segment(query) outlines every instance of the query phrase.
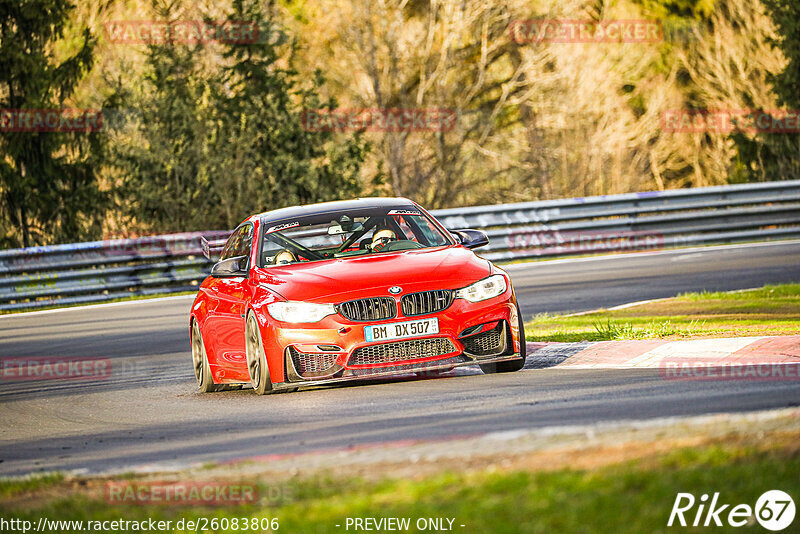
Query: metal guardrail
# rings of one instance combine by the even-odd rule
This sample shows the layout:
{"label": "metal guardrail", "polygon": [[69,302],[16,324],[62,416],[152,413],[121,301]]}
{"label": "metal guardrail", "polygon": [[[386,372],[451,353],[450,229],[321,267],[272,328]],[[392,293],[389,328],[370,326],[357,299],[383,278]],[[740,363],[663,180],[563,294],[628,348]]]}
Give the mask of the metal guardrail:
{"label": "metal guardrail", "polygon": [[[483,258],[498,261],[666,248],[684,246],[793,238],[800,237],[800,180],[663,191],[437,210],[432,212],[448,229],[475,228],[485,230],[490,239],[489,245],[477,251]],[[202,255],[200,235],[213,239],[225,238],[229,232],[215,231],[5,250],[0,251],[0,310],[36,309],[48,306],[107,301],[122,297],[195,290],[209,272],[211,262]]]}

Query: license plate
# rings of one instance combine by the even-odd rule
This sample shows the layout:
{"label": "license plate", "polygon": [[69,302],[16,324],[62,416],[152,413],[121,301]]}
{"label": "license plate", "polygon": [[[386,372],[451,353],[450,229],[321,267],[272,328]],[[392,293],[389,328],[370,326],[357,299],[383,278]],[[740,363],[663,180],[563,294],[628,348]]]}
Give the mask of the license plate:
{"label": "license plate", "polygon": [[365,335],[365,339],[367,342],[407,338],[433,334],[437,334],[439,331],[437,318],[425,319],[379,325],[372,325],[364,327]]}

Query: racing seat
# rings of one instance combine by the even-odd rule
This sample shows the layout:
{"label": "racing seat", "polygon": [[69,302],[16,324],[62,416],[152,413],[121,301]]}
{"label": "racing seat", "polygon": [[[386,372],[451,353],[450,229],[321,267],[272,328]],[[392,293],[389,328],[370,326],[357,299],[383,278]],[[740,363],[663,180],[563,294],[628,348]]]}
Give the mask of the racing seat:
{"label": "racing seat", "polygon": [[274,256],[272,264],[277,265],[289,264],[297,261],[297,257],[290,251],[285,249]]}

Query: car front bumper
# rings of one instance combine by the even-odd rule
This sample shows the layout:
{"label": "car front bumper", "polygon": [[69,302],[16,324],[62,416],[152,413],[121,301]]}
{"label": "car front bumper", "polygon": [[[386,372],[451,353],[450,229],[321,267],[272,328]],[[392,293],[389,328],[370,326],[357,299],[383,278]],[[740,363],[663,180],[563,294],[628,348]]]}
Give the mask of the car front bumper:
{"label": "car front bumper", "polygon": [[488,364],[515,360],[521,358],[520,353],[515,353],[496,357],[479,359],[466,353],[452,357],[415,364],[376,368],[375,369],[354,371],[345,369],[341,375],[318,379],[306,379],[299,381],[275,383],[272,389],[279,390],[286,390],[300,387],[328,385],[345,382],[349,382],[405,376],[412,374],[418,374],[429,373],[433,374],[444,371],[448,371],[457,367],[472,366],[478,364]]}
{"label": "car front bumper", "polygon": [[[439,332],[432,336],[372,343],[365,341],[364,330],[366,323],[343,322],[338,318],[328,318],[326,328],[303,329],[293,328],[277,328],[273,331],[276,351],[281,352],[284,381],[274,383],[274,389],[283,389],[423,373],[434,373],[458,367],[515,360],[520,358],[520,344],[516,304],[511,291],[481,304],[457,301],[447,309],[434,315],[439,320]],[[365,363],[354,363],[354,354],[363,349],[379,349],[403,343],[414,343],[440,341],[449,345],[449,349],[440,353],[426,354],[418,353],[412,358],[396,358],[389,362]],[[312,356],[320,354],[320,344],[339,348],[328,355],[335,362],[323,372],[306,372],[295,366],[297,355]],[[496,350],[480,351],[481,344],[468,342],[502,327],[502,347]],[[397,317],[385,323],[417,319],[417,317]],[[464,332],[481,327],[465,336]]]}

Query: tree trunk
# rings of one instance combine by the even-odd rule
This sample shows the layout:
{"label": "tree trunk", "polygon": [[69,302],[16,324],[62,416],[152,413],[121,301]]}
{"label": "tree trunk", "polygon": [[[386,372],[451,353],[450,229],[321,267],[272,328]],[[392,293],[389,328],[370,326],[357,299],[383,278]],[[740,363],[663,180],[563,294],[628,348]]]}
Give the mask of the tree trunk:
{"label": "tree trunk", "polygon": [[[19,220],[23,238],[23,247],[27,248],[31,245],[30,241],[29,228],[27,217],[27,212],[25,202],[25,194],[23,193],[20,204],[19,211]],[[21,179],[21,183],[25,188],[25,179],[26,175],[24,162],[19,161],[17,166],[19,170]]]}

